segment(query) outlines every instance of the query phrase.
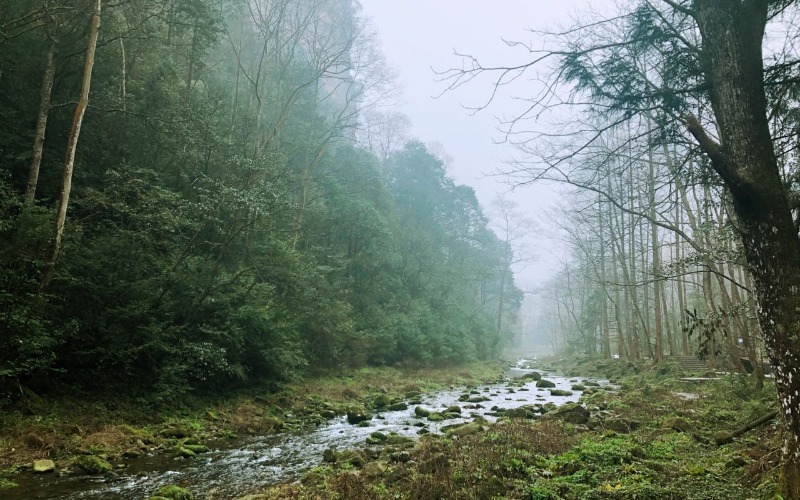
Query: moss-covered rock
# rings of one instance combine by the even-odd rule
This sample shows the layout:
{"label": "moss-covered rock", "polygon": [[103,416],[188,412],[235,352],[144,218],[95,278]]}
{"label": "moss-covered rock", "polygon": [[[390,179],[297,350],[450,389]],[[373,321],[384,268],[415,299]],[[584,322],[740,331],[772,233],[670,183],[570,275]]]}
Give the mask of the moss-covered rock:
{"label": "moss-covered rock", "polygon": [[366,443],[369,445],[376,445],[384,443],[388,440],[388,436],[382,432],[376,431],[366,438]]}
{"label": "moss-covered rock", "polygon": [[399,402],[389,405],[387,409],[390,411],[401,411],[409,409],[407,403],[403,402]]}
{"label": "moss-covered rock", "polygon": [[551,381],[544,379],[542,379],[538,381],[537,380],[536,387],[541,388],[552,388],[556,387],[555,383]]}
{"label": "moss-covered rock", "polygon": [[73,464],[86,474],[95,475],[111,472],[113,468],[110,463],[95,455],[84,455],[77,458]]}
{"label": "moss-covered rock", "polygon": [[55,464],[52,460],[46,459],[41,459],[33,462],[32,467],[33,472],[39,474],[47,473],[55,471]]}
{"label": "moss-covered rock", "polygon": [[200,444],[184,444],[183,447],[191,451],[196,454],[199,454],[209,452],[210,450],[207,446]]}
{"label": "moss-covered rock", "polygon": [[174,485],[166,485],[159,488],[149,500],[153,500],[159,498],[164,498],[172,500],[194,500],[194,495],[187,489]]}
{"label": "moss-covered rock", "polygon": [[362,422],[364,422],[370,419],[370,415],[367,414],[366,411],[360,408],[350,408],[347,412],[347,421],[352,425],[356,425]]}
{"label": "moss-covered rock", "polygon": [[179,445],[174,447],[172,451],[173,456],[177,458],[194,458],[196,455],[196,453],[186,446]]}
{"label": "moss-covered rock", "polygon": [[588,422],[590,417],[590,413],[588,409],[579,404],[573,404],[571,405],[566,405],[555,411],[553,415],[554,417],[569,423],[576,424],[584,424]]}
{"label": "moss-covered rock", "polygon": [[551,389],[550,392],[551,396],[572,396],[573,392],[565,390],[557,389]]}
{"label": "moss-covered rock", "polygon": [[324,450],[323,455],[323,461],[327,463],[335,463],[337,460],[338,456],[338,452],[333,448],[328,448]]}
{"label": "moss-covered rock", "polygon": [[431,412],[429,410],[425,409],[420,406],[416,406],[414,410],[415,415],[422,418],[427,417],[429,416]]}
{"label": "moss-covered rock", "polygon": [[694,426],[682,418],[674,417],[666,419],[662,424],[662,427],[666,429],[671,429],[679,432],[688,433],[692,434],[695,430]]}

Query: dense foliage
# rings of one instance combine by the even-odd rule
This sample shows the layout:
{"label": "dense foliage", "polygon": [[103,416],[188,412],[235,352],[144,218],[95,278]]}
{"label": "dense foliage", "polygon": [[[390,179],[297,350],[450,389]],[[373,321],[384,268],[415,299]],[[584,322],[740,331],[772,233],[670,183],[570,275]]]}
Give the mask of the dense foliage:
{"label": "dense foliage", "polygon": [[[502,337],[497,316],[513,316],[521,300],[519,290],[500,278],[507,270],[504,247],[490,229],[472,190],[448,179],[442,162],[419,142],[410,142],[382,162],[356,144],[358,117],[378,93],[385,75],[354,4],[335,0],[310,2],[223,0],[160,1],[134,0],[104,4],[88,108],[80,136],[65,234],[51,283],[44,281],[64,153],[79,90],[91,18],[90,8],[49,0],[0,1],[0,204],[0,392],[22,384],[38,391],[68,388],[152,391],[164,397],[195,389],[211,390],[263,380],[297,377],[311,370],[339,370],[358,365],[416,362],[453,363],[495,355]],[[36,146],[36,125],[43,112],[48,117],[34,202],[24,199]],[[53,56],[51,104],[42,106],[49,54]]]}

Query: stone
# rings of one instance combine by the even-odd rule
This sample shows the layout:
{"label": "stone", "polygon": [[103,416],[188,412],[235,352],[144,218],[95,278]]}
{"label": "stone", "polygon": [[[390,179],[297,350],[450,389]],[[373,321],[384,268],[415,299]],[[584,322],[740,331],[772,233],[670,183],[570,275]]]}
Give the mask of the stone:
{"label": "stone", "polygon": [[542,380],[537,381],[536,386],[538,388],[552,388],[556,387],[555,383],[551,381],[544,379],[540,379]]}
{"label": "stone", "polygon": [[480,424],[476,422],[471,422],[469,423],[456,425],[454,426],[449,426],[443,429],[446,434],[454,436],[461,437],[478,433],[484,430],[484,427]]}
{"label": "stone", "polygon": [[185,444],[183,447],[191,451],[196,454],[206,453],[210,451],[210,450],[207,446],[200,444]]}
{"label": "stone", "polygon": [[160,433],[161,436],[169,438],[183,438],[188,437],[192,435],[192,430],[185,426],[177,425],[162,430]]}
{"label": "stone", "polygon": [[111,472],[113,468],[108,462],[95,455],[85,455],[78,457],[73,464],[85,473],[91,475],[97,475],[109,472]]}
{"label": "stone", "polygon": [[506,409],[503,416],[510,418],[534,418],[534,414],[525,408],[520,407],[518,408]]}
{"label": "stone", "polygon": [[446,408],[445,412],[450,413],[461,413],[462,411],[461,407],[460,407],[457,405],[453,405]]}
{"label": "stone", "polygon": [[377,461],[373,461],[365,464],[362,468],[362,472],[365,476],[372,477],[378,477],[383,476],[386,470],[386,466],[381,462]]}
{"label": "stone", "polygon": [[322,417],[329,420],[334,418],[336,417],[336,413],[334,411],[330,410],[324,410],[320,412],[321,417]]}
{"label": "stone", "polygon": [[534,372],[527,373],[518,378],[522,380],[530,380],[537,381],[541,380],[542,377],[540,373],[534,371]]}
{"label": "stone", "polygon": [[47,473],[55,471],[55,464],[52,460],[46,459],[41,459],[33,462],[32,467],[34,473],[40,474]]}
{"label": "stone", "polygon": [[351,425],[355,425],[366,421],[370,419],[370,416],[366,415],[365,412],[356,410],[348,410],[347,415],[347,420]]}
{"label": "stone", "polygon": [[416,406],[414,410],[415,415],[422,418],[427,417],[429,416],[431,412],[430,411],[419,406]]}
{"label": "stone", "polygon": [[638,423],[624,419],[609,419],[604,422],[604,426],[608,429],[612,430],[617,433],[626,434],[638,428]]}
{"label": "stone", "polygon": [[568,405],[558,409],[554,413],[555,418],[557,418],[565,422],[580,425],[587,423],[590,417],[590,411],[578,403],[574,405]]}
{"label": "stone", "polygon": [[366,444],[371,445],[376,445],[384,443],[389,439],[383,432],[376,431],[366,438]]}
{"label": "stone", "polygon": [[662,424],[662,428],[670,429],[674,430],[678,432],[687,433],[691,434],[696,429],[692,425],[685,420],[681,418],[676,417],[666,419]]}
{"label": "stone", "polygon": [[411,457],[410,453],[407,451],[398,451],[390,455],[390,461],[398,463],[405,463],[409,461]]}
{"label": "stone", "polygon": [[430,422],[436,422],[444,420],[445,418],[442,414],[438,413],[434,413],[432,412],[427,417]]}
{"label": "stone", "polygon": [[394,403],[388,406],[388,410],[391,411],[401,411],[409,409],[407,403],[403,402],[397,402],[399,403]]}
{"label": "stone", "polygon": [[336,450],[332,448],[327,448],[323,453],[323,461],[327,463],[336,463],[338,454]]}
{"label": "stone", "polygon": [[156,498],[166,498],[172,500],[194,500],[194,495],[187,489],[174,485],[166,485],[161,487],[156,491],[151,499]]}
{"label": "stone", "polygon": [[194,458],[196,455],[196,453],[187,447],[181,445],[173,447],[172,452],[173,456],[177,458]]}
{"label": "stone", "polygon": [[550,392],[551,396],[571,396],[574,394],[570,391],[569,391],[558,389],[551,389]]}
{"label": "stone", "polygon": [[390,401],[388,396],[384,393],[382,393],[377,396],[374,401],[373,404],[375,408],[383,408],[390,404]]}

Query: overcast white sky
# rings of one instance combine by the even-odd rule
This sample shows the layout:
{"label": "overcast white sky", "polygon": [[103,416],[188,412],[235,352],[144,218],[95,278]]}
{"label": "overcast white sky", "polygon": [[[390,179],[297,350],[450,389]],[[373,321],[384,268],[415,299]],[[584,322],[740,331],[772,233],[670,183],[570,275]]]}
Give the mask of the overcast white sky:
{"label": "overcast white sky", "polygon": [[[489,84],[476,83],[433,100],[445,88],[445,84],[438,82],[432,68],[441,70],[460,65],[460,59],[453,54],[453,50],[478,56],[487,64],[512,60],[520,51],[508,47],[501,39],[531,41],[531,35],[526,28],[555,30],[559,25],[570,25],[570,19],[590,7],[589,0],[426,0],[360,0],[366,17],[371,19],[378,32],[387,60],[398,71],[403,91],[403,102],[401,109],[413,122],[412,134],[424,142],[440,142],[453,160],[449,173],[458,183],[473,186],[486,212],[497,193],[509,190],[500,178],[485,175],[497,170],[515,154],[511,146],[494,143],[501,137],[497,130],[497,116],[513,114],[515,103],[505,98],[473,117],[463,105],[476,105],[489,97]],[[525,289],[531,289],[543,283],[558,267],[558,260],[564,258],[563,247],[543,235],[548,231],[543,226],[539,237],[531,239],[529,245],[539,257],[537,261],[516,273],[516,282]],[[546,212],[559,199],[552,189],[545,186],[520,188],[510,195],[522,210],[535,217]],[[591,0],[592,9],[608,1]]]}

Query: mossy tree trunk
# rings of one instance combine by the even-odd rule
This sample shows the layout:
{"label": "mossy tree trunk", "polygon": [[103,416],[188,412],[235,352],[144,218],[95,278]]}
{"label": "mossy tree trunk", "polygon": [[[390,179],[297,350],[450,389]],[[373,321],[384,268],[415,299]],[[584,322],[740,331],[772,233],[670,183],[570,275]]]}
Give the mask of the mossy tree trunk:
{"label": "mossy tree trunk", "polygon": [[762,47],[771,2],[764,0],[695,0],[687,13],[696,19],[703,40],[702,53],[703,68],[711,89],[710,94],[719,144],[709,136],[700,122],[691,116],[686,117],[687,127],[711,160],[713,167],[729,188],[738,218],[748,266],[752,274],[759,307],[758,315],[771,362],[776,368],[776,383],[785,429],[782,472],[783,493],[787,498],[800,499],[800,367],[800,296],[797,291],[800,280],[800,240],[792,219],[787,189],[781,180],[767,118]]}

